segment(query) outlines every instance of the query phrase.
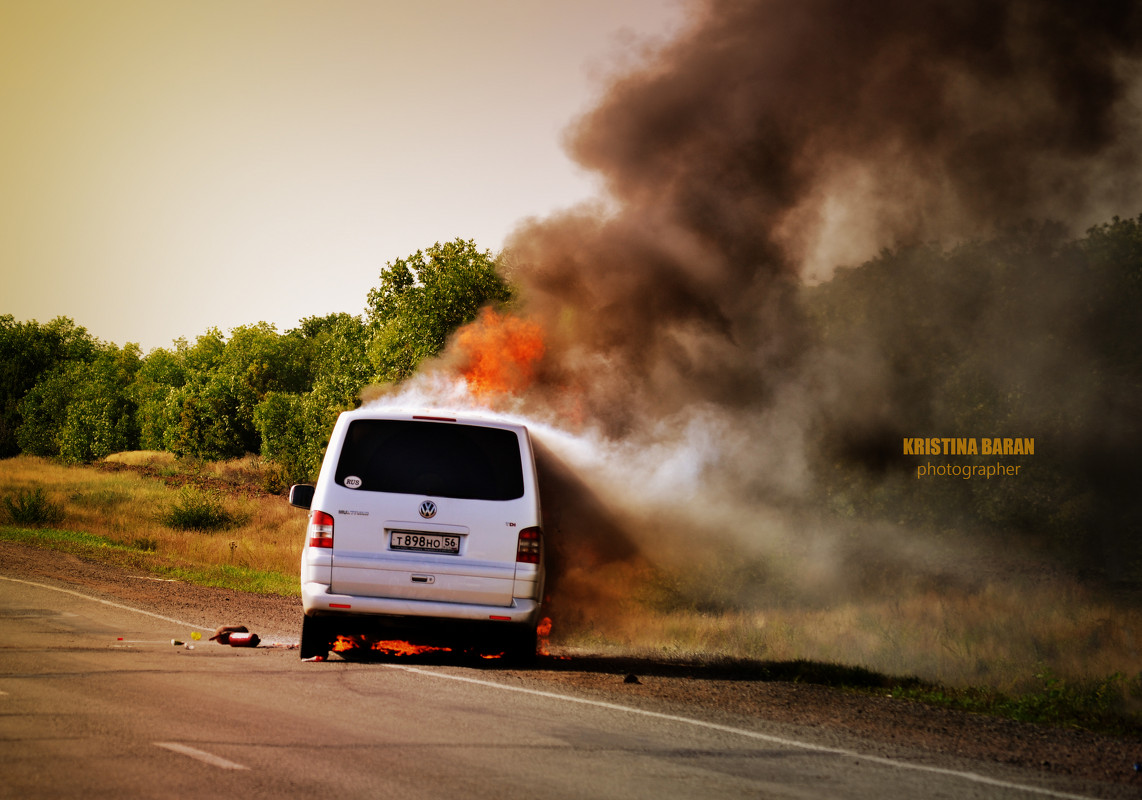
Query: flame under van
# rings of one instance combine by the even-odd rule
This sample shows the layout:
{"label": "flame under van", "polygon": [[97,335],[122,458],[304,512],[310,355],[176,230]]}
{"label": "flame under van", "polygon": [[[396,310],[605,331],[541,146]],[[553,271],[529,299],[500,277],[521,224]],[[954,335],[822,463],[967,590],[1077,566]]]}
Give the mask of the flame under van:
{"label": "flame under van", "polygon": [[302,623],[301,658],[325,657],[340,634],[354,632],[371,623],[394,623],[415,629],[462,629],[516,660],[534,658],[545,576],[541,511],[533,450],[527,427],[498,421],[377,412],[364,409],[341,413],[332,433],[316,486],[291,486],[290,504],[310,511],[301,564]]}

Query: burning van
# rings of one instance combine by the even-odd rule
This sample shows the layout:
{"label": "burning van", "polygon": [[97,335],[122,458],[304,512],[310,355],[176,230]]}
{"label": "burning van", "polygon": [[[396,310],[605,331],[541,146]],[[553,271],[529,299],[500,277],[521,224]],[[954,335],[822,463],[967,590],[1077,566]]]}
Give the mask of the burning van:
{"label": "burning van", "polygon": [[518,660],[534,657],[545,579],[545,565],[540,503],[532,444],[526,427],[490,420],[384,413],[362,409],[341,414],[332,433],[316,486],[296,485],[290,489],[290,504],[311,511],[301,560],[302,622],[301,658],[325,657],[339,634],[394,623],[426,632],[462,631]]}

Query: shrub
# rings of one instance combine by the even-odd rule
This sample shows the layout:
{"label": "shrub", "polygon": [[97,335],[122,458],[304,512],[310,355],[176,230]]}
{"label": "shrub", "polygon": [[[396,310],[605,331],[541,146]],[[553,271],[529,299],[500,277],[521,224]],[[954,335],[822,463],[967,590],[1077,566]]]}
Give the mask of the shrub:
{"label": "shrub", "polygon": [[33,489],[21,491],[15,495],[4,496],[3,504],[8,516],[13,523],[27,525],[48,525],[57,524],[63,519],[64,513],[63,508],[49,499],[42,488],[38,487]]}
{"label": "shrub", "polygon": [[344,408],[327,399],[322,391],[315,391],[307,395],[270,392],[253,413],[262,441],[262,456],[278,467],[278,480],[283,488],[291,483],[311,482],[319,472],[327,441],[338,414]]}
{"label": "shrub", "polygon": [[200,490],[190,487],[186,487],[180,491],[178,498],[170,509],[163,517],[162,521],[169,527],[182,530],[193,530],[207,532],[221,530],[237,525],[240,521],[237,516],[226,510],[217,494]]}
{"label": "shrub", "polygon": [[260,486],[262,490],[270,494],[281,495],[285,493],[291,484],[284,469],[279,465],[272,463],[267,463],[261,472]]}

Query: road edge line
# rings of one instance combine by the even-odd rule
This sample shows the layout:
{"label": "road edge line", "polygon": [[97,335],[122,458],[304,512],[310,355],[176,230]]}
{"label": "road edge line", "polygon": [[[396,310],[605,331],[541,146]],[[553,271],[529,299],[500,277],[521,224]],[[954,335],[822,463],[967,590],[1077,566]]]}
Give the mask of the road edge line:
{"label": "road edge line", "polygon": [[250,768],[208,752],[174,742],[153,742],[155,746],[169,750],[195,759],[202,762],[221,769],[240,770],[249,770]]}
{"label": "road edge line", "polygon": [[209,625],[198,625],[137,608],[113,602],[71,590],[46,584],[0,575],[0,580],[32,586],[59,592],[92,601],[123,610],[131,611],[149,616],[184,627],[195,628],[209,628]]}
{"label": "road edge line", "polygon": [[462,676],[436,672],[399,664],[384,664],[390,668],[440,678],[598,707],[627,712],[648,717],[687,724],[799,749],[857,759],[883,765],[959,778],[989,786],[1032,793],[1067,800],[1096,800],[1090,796],[1067,793],[1046,788],[1014,783],[970,772],[932,766],[861,753],[857,751],[814,744],[712,722],[603,701],[500,683]]}

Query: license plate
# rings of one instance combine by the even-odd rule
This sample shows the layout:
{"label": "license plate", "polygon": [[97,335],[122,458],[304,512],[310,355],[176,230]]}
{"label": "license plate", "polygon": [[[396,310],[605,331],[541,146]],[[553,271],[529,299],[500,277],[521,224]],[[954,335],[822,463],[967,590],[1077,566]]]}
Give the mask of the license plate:
{"label": "license plate", "polygon": [[460,537],[456,535],[431,534],[401,531],[392,531],[390,542],[390,549],[395,550],[453,554],[459,554]]}

